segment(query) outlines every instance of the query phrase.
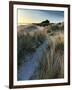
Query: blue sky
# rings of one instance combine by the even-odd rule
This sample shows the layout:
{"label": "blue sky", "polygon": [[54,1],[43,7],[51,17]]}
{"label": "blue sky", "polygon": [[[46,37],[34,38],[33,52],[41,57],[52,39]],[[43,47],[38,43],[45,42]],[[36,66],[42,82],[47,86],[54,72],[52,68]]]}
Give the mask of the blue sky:
{"label": "blue sky", "polygon": [[39,23],[43,21],[48,19],[51,23],[56,23],[64,21],[64,11],[59,11],[45,10],[41,10],[27,9],[18,9],[17,16],[18,14],[18,24],[31,23]]}

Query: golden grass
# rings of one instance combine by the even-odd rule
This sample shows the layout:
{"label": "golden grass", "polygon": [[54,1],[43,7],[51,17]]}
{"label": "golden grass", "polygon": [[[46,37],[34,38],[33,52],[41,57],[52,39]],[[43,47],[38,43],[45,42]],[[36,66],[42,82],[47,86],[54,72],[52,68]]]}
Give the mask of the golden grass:
{"label": "golden grass", "polygon": [[33,37],[30,33],[26,33],[26,36],[21,30],[19,33],[18,31],[17,38],[17,50],[19,51],[17,51],[18,65],[19,67],[22,63],[22,58],[25,63],[26,61],[25,60],[25,56],[29,54],[33,54],[31,53],[35,52],[36,49],[44,42],[46,38],[46,34],[42,33],[44,32],[34,33]]}
{"label": "golden grass", "polygon": [[39,66],[30,79],[48,79],[59,78],[63,78],[64,76],[64,37],[63,33],[57,33],[56,35],[52,36],[48,36],[47,40],[48,38],[48,47],[45,51],[42,57],[42,59],[39,65]]}
{"label": "golden grass", "polygon": [[24,56],[23,54],[27,55],[25,54],[30,53],[36,50],[36,48],[42,44],[45,39],[49,40],[48,41],[48,47],[44,52],[43,57],[42,55],[42,59],[38,66],[38,67],[34,73],[31,77],[30,79],[50,79],[59,78],[63,78],[64,76],[64,36],[63,32],[59,31],[52,31],[49,33],[48,34],[48,30],[42,30],[44,31],[39,31],[32,33],[28,33],[24,34],[24,32],[17,32],[19,33],[18,36],[18,61],[19,63],[23,62],[21,60],[22,56]]}

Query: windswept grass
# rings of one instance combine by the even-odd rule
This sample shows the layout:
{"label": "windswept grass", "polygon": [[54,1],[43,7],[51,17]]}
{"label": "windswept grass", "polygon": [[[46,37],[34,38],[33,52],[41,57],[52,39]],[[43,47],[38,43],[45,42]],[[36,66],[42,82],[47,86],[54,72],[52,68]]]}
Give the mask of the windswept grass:
{"label": "windswept grass", "polygon": [[38,33],[33,33],[35,34],[31,36],[29,33],[26,33],[26,35],[22,32],[23,33],[19,32],[18,31],[17,40],[17,47],[18,53],[17,54],[18,58],[17,56],[18,60],[18,67],[22,62],[22,57],[24,62],[25,60],[25,56],[33,53],[34,51],[35,53],[36,48],[38,48],[44,41],[46,37],[46,35],[45,34],[40,32]]}
{"label": "windswept grass", "polygon": [[26,62],[25,60],[25,56],[30,55],[28,54],[33,54],[40,45],[43,44],[43,43],[47,38],[48,42],[48,47],[44,52],[43,57],[42,55],[42,59],[38,66],[38,67],[34,72],[30,79],[49,79],[60,78],[64,78],[64,25],[60,26],[61,24],[57,25],[53,25],[55,26],[50,25],[45,27],[45,30],[41,31],[33,32],[28,33],[30,32],[24,32],[23,30],[18,32],[17,37],[17,48],[18,52],[17,50],[18,54],[17,52],[18,64],[18,68],[21,64],[23,59],[24,62]]}
{"label": "windswept grass", "polygon": [[60,33],[54,36],[48,36],[48,46],[47,50],[45,50],[44,54],[43,54],[41,62],[40,61],[39,66],[34,73],[30,79],[50,79],[59,78],[63,78],[64,76],[64,37],[63,33]]}

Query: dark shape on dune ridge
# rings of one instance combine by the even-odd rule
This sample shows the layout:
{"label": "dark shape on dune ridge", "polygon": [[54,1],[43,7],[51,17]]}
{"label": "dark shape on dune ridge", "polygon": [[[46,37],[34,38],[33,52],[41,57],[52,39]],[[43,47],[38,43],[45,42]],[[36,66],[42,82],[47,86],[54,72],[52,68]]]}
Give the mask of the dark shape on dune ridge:
{"label": "dark shape on dune ridge", "polygon": [[48,26],[50,22],[49,20],[44,20],[46,21],[41,22],[42,26]]}
{"label": "dark shape on dune ridge", "polygon": [[37,24],[35,25],[44,26],[48,26],[50,22],[49,20],[44,20],[46,21],[41,21],[43,22]]}
{"label": "dark shape on dune ridge", "polygon": [[47,24],[51,22],[48,20],[46,20],[40,23],[44,24],[42,23],[47,23]]}

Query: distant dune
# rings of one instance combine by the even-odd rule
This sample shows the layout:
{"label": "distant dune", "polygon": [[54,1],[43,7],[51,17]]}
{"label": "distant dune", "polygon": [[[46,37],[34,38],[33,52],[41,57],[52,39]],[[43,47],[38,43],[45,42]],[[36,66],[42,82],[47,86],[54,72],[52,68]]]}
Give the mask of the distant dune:
{"label": "distant dune", "polygon": [[29,31],[32,30],[30,31],[35,30],[40,30],[44,28],[43,26],[39,26],[34,24],[31,24],[27,25],[20,25],[17,27],[19,32],[20,30]]}
{"label": "distant dune", "polygon": [[25,35],[30,34],[32,36],[36,33],[40,33],[42,30],[42,33],[48,33],[53,31],[53,32],[61,30],[62,32],[64,29],[64,22],[56,23],[50,23],[46,20],[47,21],[44,21],[40,23],[35,23],[23,25],[19,25],[17,28],[18,35],[19,34],[24,34]]}

